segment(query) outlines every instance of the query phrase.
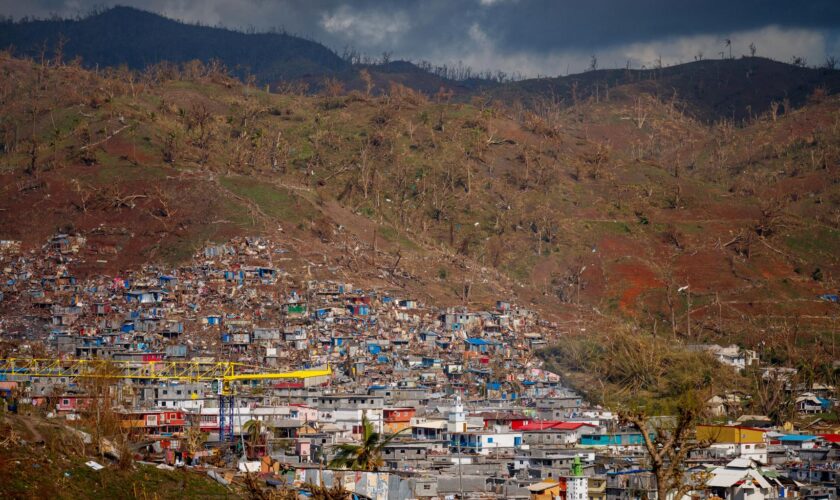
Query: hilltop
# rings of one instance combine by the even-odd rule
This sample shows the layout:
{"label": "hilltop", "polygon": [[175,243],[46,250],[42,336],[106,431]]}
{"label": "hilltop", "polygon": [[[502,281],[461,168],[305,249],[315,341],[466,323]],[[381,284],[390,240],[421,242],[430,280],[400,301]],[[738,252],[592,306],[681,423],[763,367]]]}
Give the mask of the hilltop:
{"label": "hilltop", "polygon": [[297,36],[279,32],[248,33],[226,28],[183,23],[154,13],[130,7],[118,6],[75,19],[25,20],[3,23],[0,32],[0,47],[21,56],[69,60],[79,58],[82,65],[90,69],[123,66],[138,71],[163,63],[180,64],[194,61],[221,66],[244,81],[252,77],[257,84],[275,87],[304,84],[312,91],[321,89],[328,78],[341,82],[349,88],[362,89],[367,85],[358,76],[358,69],[366,68],[371,75],[373,83],[380,92],[393,81],[430,93],[436,92],[443,86],[462,92],[492,85],[491,81],[458,82],[432,73],[406,61],[387,61],[354,65],[320,43]]}
{"label": "hilltop", "polygon": [[653,95],[664,102],[671,101],[680,105],[685,112],[697,119],[708,122],[725,119],[741,122],[766,113],[772,106],[785,104],[789,107],[798,108],[805,104],[809,96],[818,89],[830,94],[840,92],[840,71],[833,68],[809,68],[758,57],[743,57],[735,59],[721,59],[703,60],[667,67],[648,69],[601,69],[568,76],[524,80],[499,86],[489,90],[490,95],[503,102],[521,101],[530,107],[544,106],[546,102],[569,105],[590,100],[605,100],[641,94]]}
{"label": "hilltop", "polygon": [[651,95],[663,102],[671,102],[693,118],[708,123],[726,119],[739,123],[763,115],[772,108],[800,108],[816,90],[829,94],[840,92],[840,70],[828,67],[812,68],[756,57],[700,60],[668,67],[600,69],[572,75],[499,82],[489,74],[479,74],[462,65],[451,67],[386,59],[375,61],[352,52],[341,56],[321,43],[281,32],[256,33],[184,23],[148,11],[119,6],[74,19],[64,19],[5,21],[0,32],[0,48],[9,49],[14,54],[39,60],[68,61],[78,58],[81,65],[89,69],[125,67],[139,71],[165,68],[166,64],[200,64],[223,70],[239,78],[279,92],[308,93],[355,90],[380,95],[388,92],[392,84],[402,85],[430,96],[441,93],[461,102],[491,99],[503,106],[517,105],[533,111],[576,106],[582,102],[620,99],[640,95]]}
{"label": "hilltop", "polygon": [[332,51],[315,42],[282,33],[260,33],[248,34],[228,29],[186,24],[150,12],[128,7],[114,7],[83,18],[58,20],[37,20],[14,23],[5,23],[0,31],[0,47],[13,47],[16,53],[37,58],[46,50],[47,57],[80,58],[87,67],[117,67],[123,65],[133,69],[142,69],[161,62],[181,63],[193,60],[208,62],[215,59],[241,76],[252,75],[262,82],[324,74],[345,69],[349,65]]}
{"label": "hilltop", "polygon": [[83,265],[68,263],[79,273],[112,274],[148,263],[178,265],[205,243],[241,235],[270,234],[286,241],[304,273],[317,273],[319,266],[339,268],[351,279],[414,290],[430,303],[489,304],[503,295],[535,308],[571,333],[591,324],[617,322],[689,342],[712,341],[762,347],[764,357],[791,362],[823,362],[833,357],[835,305],[819,297],[837,292],[840,203],[840,100],[820,85],[797,108],[792,105],[740,121],[695,119],[688,102],[645,91],[639,82],[615,85],[607,96],[536,109],[494,106],[487,101],[452,102],[396,84],[380,96],[359,91],[318,95],[271,93],[239,82],[215,68],[192,64],[137,76],[120,70],[92,72],[75,65],[44,64],[5,56],[0,61],[3,152],[0,238],[21,240],[31,249],[59,231],[86,235],[92,254]]}

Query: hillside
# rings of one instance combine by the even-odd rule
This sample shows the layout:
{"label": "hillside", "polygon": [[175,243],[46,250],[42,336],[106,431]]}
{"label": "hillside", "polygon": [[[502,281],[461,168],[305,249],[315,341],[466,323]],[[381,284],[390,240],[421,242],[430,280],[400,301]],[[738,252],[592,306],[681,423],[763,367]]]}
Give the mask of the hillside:
{"label": "hillside", "polygon": [[288,243],[295,279],[321,275],[341,276],[379,286],[403,288],[431,303],[487,305],[504,296],[536,308],[570,334],[616,322],[687,342],[710,341],[760,346],[765,358],[818,364],[834,358],[836,305],[819,297],[837,291],[840,239],[840,99],[817,91],[795,108],[755,117],[740,127],[726,120],[711,125],[691,117],[690,102],[661,100],[632,83],[615,86],[609,96],[536,113],[487,105],[439,102],[398,84],[381,96],[360,92],[323,96],[263,92],[218,73],[193,75],[179,72],[139,81],[122,74],[96,74],[74,65],[44,65],[3,55],[0,62],[3,154],[0,158],[0,239],[20,239],[27,248],[42,244],[59,230],[87,236],[89,253],[67,265],[77,273],[112,274],[148,263],[178,265],[204,243],[241,235],[268,234]]}
{"label": "hillside", "polygon": [[48,57],[55,57],[57,47],[61,46],[61,56],[67,60],[79,57],[87,67],[115,67],[125,65],[133,69],[142,69],[161,62],[180,63],[197,60],[208,63],[215,58],[239,75],[254,75],[258,81],[264,83],[313,75],[323,75],[346,69],[350,65],[321,44],[298,37],[277,33],[247,34],[227,29],[185,24],[148,12],[128,7],[115,7],[78,20],[42,20],[4,24],[0,30],[0,48],[14,47],[15,53],[37,58],[45,51]]}
{"label": "hillside", "polygon": [[502,102],[522,101],[530,107],[539,106],[545,101],[560,102],[569,105],[590,99],[609,99],[610,94],[634,95],[640,92],[653,95],[664,101],[672,100],[681,104],[693,117],[705,121],[728,119],[738,122],[766,113],[773,102],[799,108],[816,89],[820,88],[831,94],[840,93],[840,70],[807,68],[759,57],[743,57],[738,59],[720,59],[704,60],[655,69],[606,69],[555,78],[533,79],[510,83],[492,89],[489,94]]}
{"label": "hillside", "polygon": [[444,87],[461,94],[492,86],[493,82],[482,80],[459,82],[436,75],[406,61],[395,61],[379,64],[350,64],[330,49],[314,41],[282,33],[247,33],[223,28],[187,24],[135,8],[118,6],[78,19],[50,20],[31,20],[3,23],[0,32],[0,48],[11,48],[14,54],[39,60],[43,58],[69,60],[79,57],[82,65],[90,69],[127,67],[136,70],[143,70],[164,63],[181,64],[197,60],[206,66],[221,65],[243,81],[253,77],[256,83],[273,87],[295,87],[302,83],[311,92],[322,90],[327,78],[341,82],[347,89],[365,90],[367,84],[359,78],[359,69],[365,69],[371,74],[373,87],[376,93],[388,90],[391,81],[431,94]]}

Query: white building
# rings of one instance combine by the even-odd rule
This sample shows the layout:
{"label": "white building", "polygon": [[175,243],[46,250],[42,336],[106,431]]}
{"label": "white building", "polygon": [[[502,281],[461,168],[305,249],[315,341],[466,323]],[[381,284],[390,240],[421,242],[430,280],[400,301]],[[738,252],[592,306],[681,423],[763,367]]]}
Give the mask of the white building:
{"label": "white building", "polygon": [[457,396],[454,407],[450,412],[448,416],[447,429],[447,433],[466,432],[467,430],[467,420],[463,405],[460,396]]}
{"label": "white building", "polygon": [[360,437],[363,431],[362,426],[362,418],[365,414],[368,421],[373,425],[375,432],[383,433],[383,409],[320,409],[318,413],[318,421],[322,423],[331,423],[341,430],[340,435],[344,437]]}
{"label": "white building", "polygon": [[576,456],[572,468],[572,473],[567,479],[567,500],[588,500],[588,478],[583,473],[583,469],[581,464],[580,457]]}
{"label": "white building", "polygon": [[719,467],[711,471],[712,477],[705,483],[711,493],[726,500],[764,500],[768,498],[776,498],[778,494],[773,486],[759,471],[755,462],[749,459],[739,458],[730,462],[724,467]]}
{"label": "white building", "polygon": [[699,351],[705,351],[712,355],[721,363],[732,367],[738,370],[742,370],[754,363],[758,362],[758,356],[756,352],[752,350],[743,349],[736,345],[732,345],[725,347],[715,344],[704,344],[702,345],[693,345],[688,347],[692,350]]}
{"label": "white building", "polygon": [[482,455],[487,455],[493,450],[507,449],[511,450],[522,447],[522,432],[496,432],[480,431],[478,432],[459,432],[450,434],[450,449],[464,453],[470,453]]}

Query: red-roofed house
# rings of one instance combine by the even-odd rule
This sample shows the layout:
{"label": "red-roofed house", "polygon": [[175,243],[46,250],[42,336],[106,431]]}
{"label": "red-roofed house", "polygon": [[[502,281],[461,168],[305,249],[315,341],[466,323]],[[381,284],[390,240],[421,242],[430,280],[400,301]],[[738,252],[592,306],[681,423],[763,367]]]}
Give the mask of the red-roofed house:
{"label": "red-roofed house", "polygon": [[482,412],[477,414],[471,415],[481,417],[484,422],[484,429],[506,429],[515,430],[518,425],[528,421],[528,417],[521,414],[510,412]]}
{"label": "red-roofed house", "polygon": [[819,436],[826,440],[829,443],[835,446],[840,446],[840,434],[820,434]]}
{"label": "red-roofed house", "polygon": [[589,430],[597,429],[597,427],[591,424],[582,422],[570,422],[547,420],[524,420],[524,421],[513,423],[511,427],[513,430],[532,431],[553,429],[558,430],[577,430],[584,426]]}

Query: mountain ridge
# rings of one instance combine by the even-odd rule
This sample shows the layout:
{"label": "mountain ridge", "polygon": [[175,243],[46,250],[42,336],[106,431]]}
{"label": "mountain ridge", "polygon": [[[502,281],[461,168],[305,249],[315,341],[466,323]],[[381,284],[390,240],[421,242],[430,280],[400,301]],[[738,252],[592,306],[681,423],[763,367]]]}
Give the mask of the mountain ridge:
{"label": "mountain ridge", "polygon": [[[758,57],[698,60],[668,67],[633,69],[599,69],[571,75],[502,82],[473,76],[457,81],[427,65],[422,67],[409,61],[398,60],[375,63],[352,63],[318,42],[282,33],[246,33],[226,28],[188,24],[151,12],[129,7],[118,6],[76,20],[32,20],[4,23],[0,32],[0,47],[14,47],[16,53],[33,58],[54,57],[59,47],[65,60],[79,56],[86,68],[122,66],[140,70],[158,63],[184,64],[197,59],[206,64],[218,60],[239,78],[277,89],[290,84],[303,84],[303,89],[311,93],[324,90],[328,80],[339,82],[343,89],[386,93],[392,84],[402,85],[432,96],[442,89],[455,100],[467,101],[475,97],[494,100],[507,106],[521,104],[532,110],[549,106],[572,106],[584,100],[624,96],[630,100],[638,94],[651,94],[664,101],[675,101],[691,116],[708,122],[725,119],[738,122],[769,111],[772,106],[801,107],[817,89],[829,94],[840,92],[840,71],[829,68],[809,68]],[[365,70],[371,79],[365,82],[360,73]]]}
{"label": "mountain ridge", "polygon": [[53,52],[61,35],[65,37],[64,53],[67,58],[81,56],[84,65],[118,66],[124,64],[133,69],[141,69],[160,62],[181,63],[196,59],[206,62],[216,58],[241,75],[248,73],[256,75],[260,81],[289,78],[296,78],[346,69],[350,65],[332,51],[321,44],[298,37],[279,33],[244,33],[225,28],[187,24],[150,12],[130,7],[119,6],[76,20],[40,20],[21,23],[6,23],[0,33],[0,47],[14,46],[19,53],[35,57],[39,55],[44,43]]}
{"label": "mountain ridge", "polygon": [[602,99],[618,87],[624,87],[625,92],[631,88],[636,91],[655,95],[665,101],[673,99],[688,104],[687,110],[697,118],[707,121],[730,119],[739,122],[752,116],[767,112],[773,102],[788,102],[789,106],[800,107],[816,89],[821,89],[830,95],[840,92],[840,71],[827,68],[808,68],[760,57],[745,57],[734,59],[710,59],[653,69],[602,69],[572,75],[550,78],[531,79],[508,83],[489,90],[489,95],[503,102],[520,99],[531,105],[538,99],[559,101],[570,104],[587,99]]}

